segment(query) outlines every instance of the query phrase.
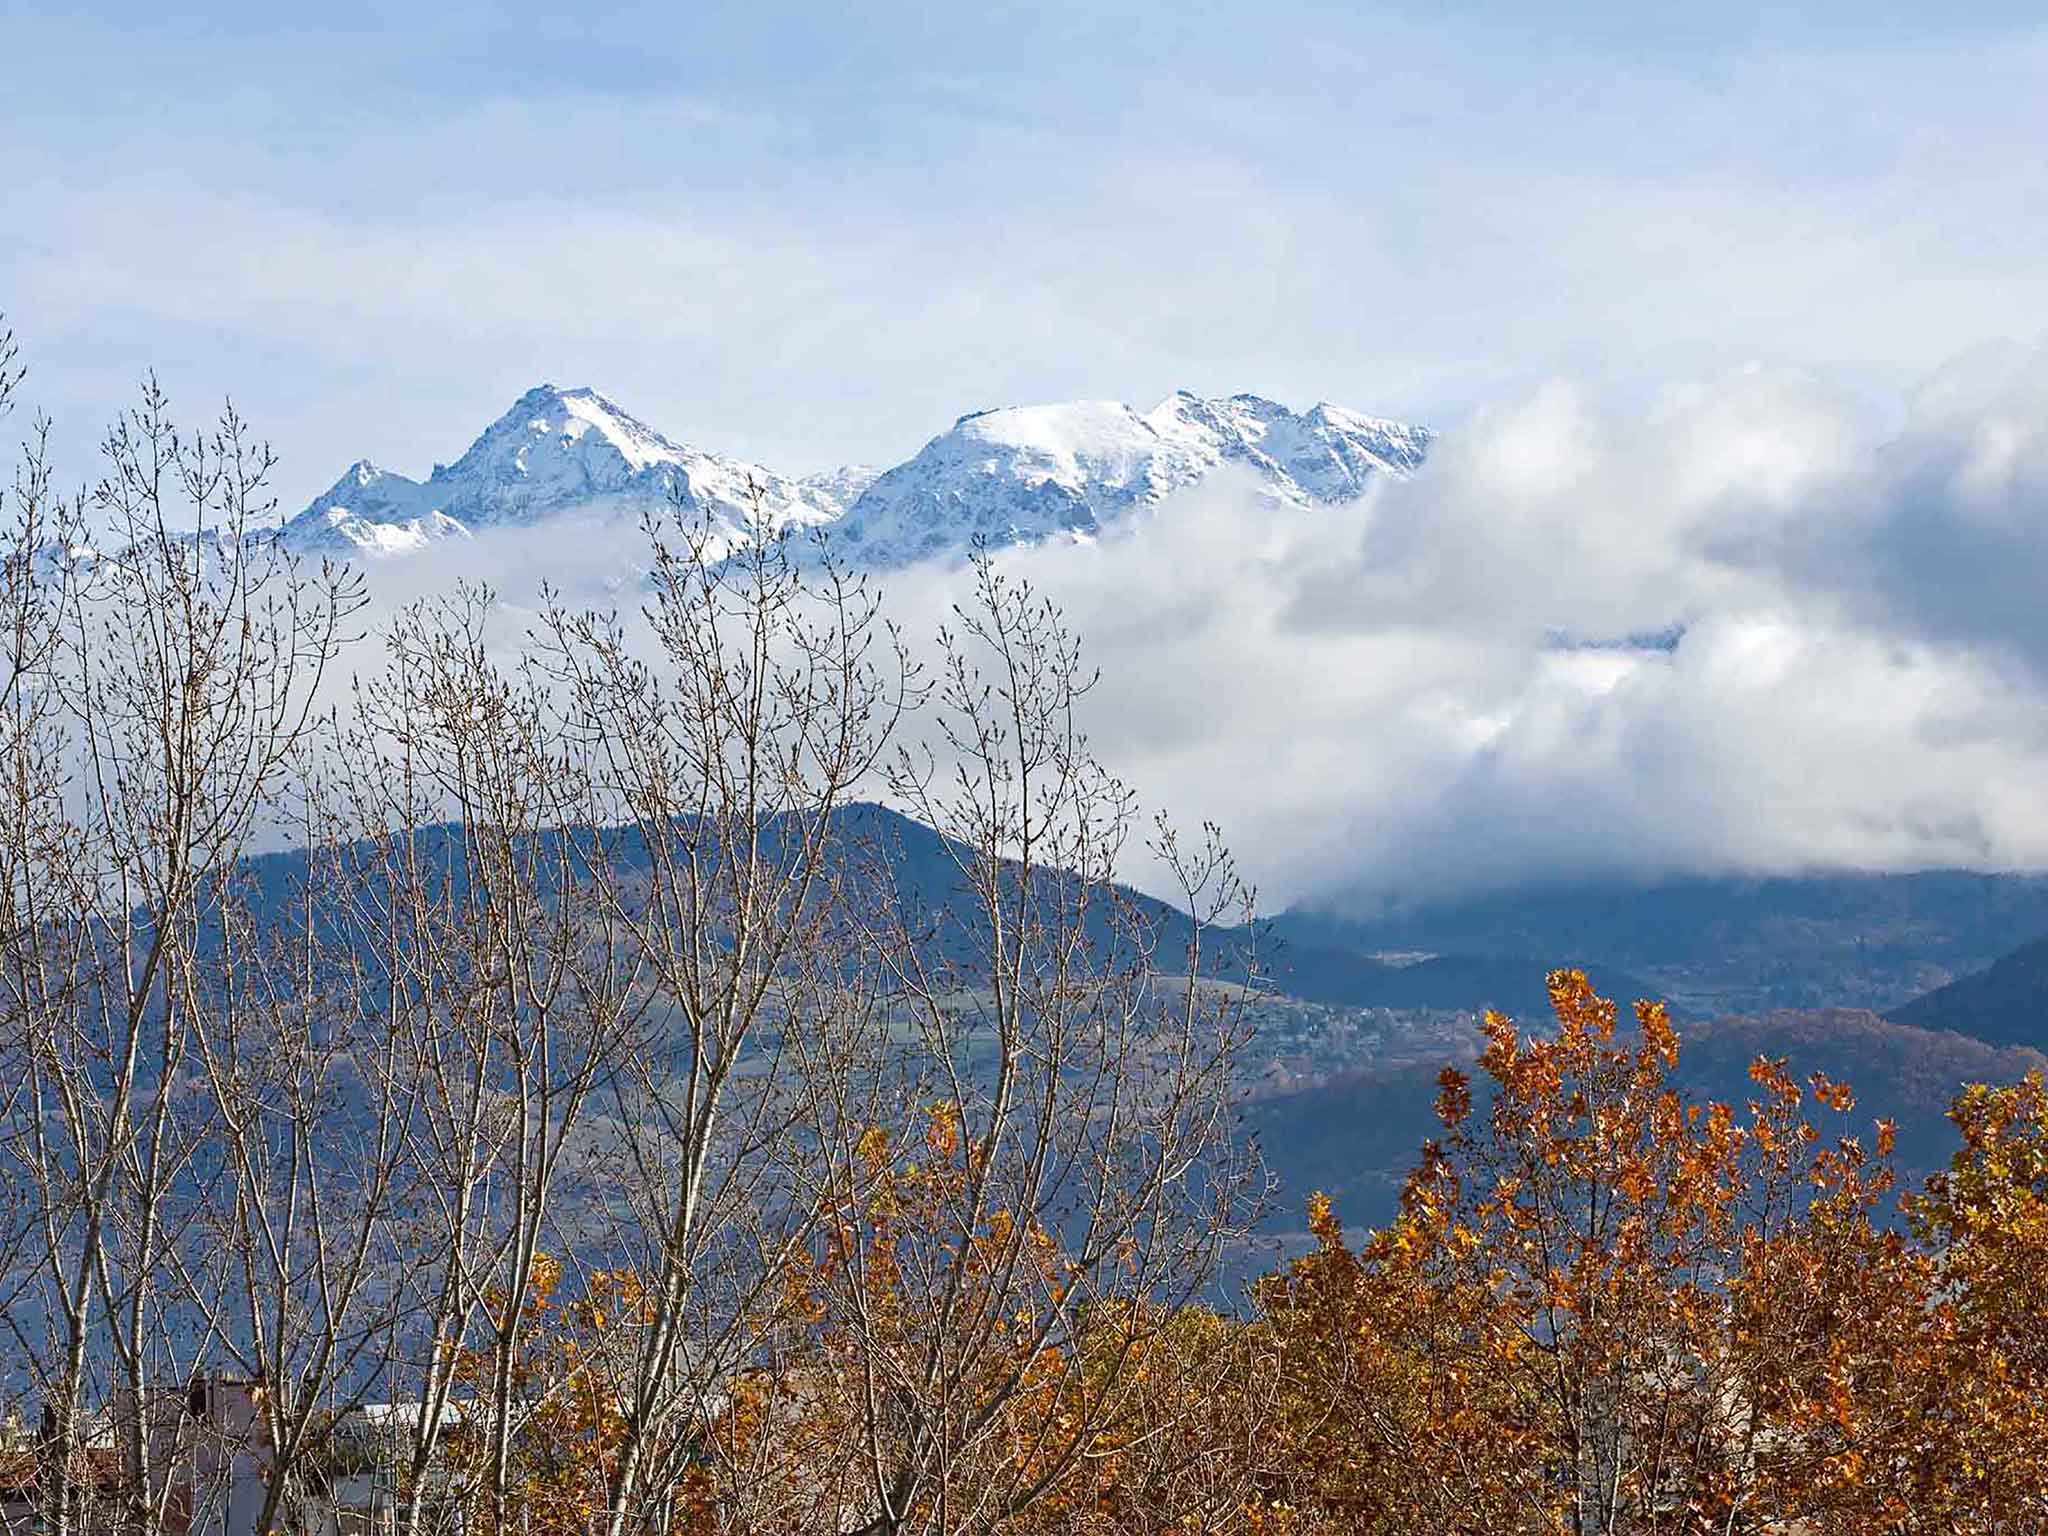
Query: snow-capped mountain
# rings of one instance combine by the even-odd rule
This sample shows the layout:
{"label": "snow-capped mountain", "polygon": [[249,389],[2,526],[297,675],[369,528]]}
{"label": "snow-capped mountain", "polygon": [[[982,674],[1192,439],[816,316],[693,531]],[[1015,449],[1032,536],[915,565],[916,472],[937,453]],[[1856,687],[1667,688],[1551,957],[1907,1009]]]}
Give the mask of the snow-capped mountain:
{"label": "snow-capped mountain", "polygon": [[1000,409],[965,416],[912,459],[880,476],[830,531],[840,549],[865,565],[894,566],[966,546],[977,538],[995,545],[1036,541],[1056,534],[1088,536],[1133,507],[1150,504],[1232,462],[1251,469],[1268,495],[1297,507],[1347,500],[1362,493],[1373,474],[1405,476],[1421,465],[1431,437],[1426,430],[1320,405],[1303,414],[1250,394],[1211,401],[1182,391],[1144,415],[1115,401]]}
{"label": "snow-capped mountain", "polygon": [[438,466],[423,483],[360,461],[286,526],[283,537],[301,548],[365,559],[402,555],[488,528],[522,527],[570,513],[630,525],[645,510],[683,503],[709,519],[714,537],[726,543],[786,528],[829,524],[829,543],[853,563],[880,568],[966,552],[977,540],[996,545],[1092,535],[1132,509],[1147,506],[1229,464],[1242,465],[1275,502],[1301,508],[1353,499],[1378,475],[1405,477],[1421,465],[1432,438],[1426,430],[1321,404],[1301,414],[1249,393],[1211,400],[1180,391],[1146,414],[1112,401],[1011,408],[966,415],[908,461],[884,472],[857,466],[799,478],[673,442],[591,390],[541,387],[525,394],[452,465]]}
{"label": "snow-capped mountain", "polygon": [[451,465],[439,466],[421,483],[361,460],[285,527],[284,538],[302,549],[374,557],[403,554],[484,529],[531,525],[566,513],[620,523],[623,536],[643,511],[683,504],[706,518],[713,540],[731,541],[756,533],[829,521],[844,509],[832,481],[797,482],[754,464],[673,442],[590,389],[561,390],[545,385],[525,393]]}

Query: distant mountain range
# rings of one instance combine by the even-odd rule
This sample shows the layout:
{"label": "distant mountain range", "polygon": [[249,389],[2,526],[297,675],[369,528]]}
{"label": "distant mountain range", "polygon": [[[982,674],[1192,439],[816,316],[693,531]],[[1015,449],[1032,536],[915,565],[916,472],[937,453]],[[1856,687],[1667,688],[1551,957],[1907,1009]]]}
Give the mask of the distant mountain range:
{"label": "distant mountain range", "polygon": [[[2048,878],[1933,871],[1906,875],[1844,874],[1766,879],[1695,878],[1639,887],[1620,883],[1527,889],[1361,919],[1288,912],[1274,921],[1276,984],[1313,997],[1323,971],[1355,988],[1361,975],[1330,956],[1448,952],[1412,966],[1415,1007],[1495,1003],[1532,1031],[1547,1028],[1540,963],[1501,958],[1521,954],[1586,968],[1601,993],[1625,1005],[1639,996],[1670,1001],[1683,1037],[1677,1083],[1692,1094],[1739,1103],[1753,1092],[1745,1071],[1756,1055],[1783,1058],[1800,1078],[1818,1069],[1856,1090],[1851,1129],[1882,1115],[1897,1121],[1899,1170],[1908,1188],[1943,1165],[1957,1142],[1945,1115],[1952,1097],[1970,1082],[2008,1082],[2048,1066],[2048,902]],[[1331,1061],[1330,1070],[1254,1100],[1244,1118],[1284,1188],[1275,1226],[1299,1224],[1301,1196],[1317,1188],[1332,1195],[1347,1222],[1385,1222],[1422,1140],[1438,1130],[1431,1108],[1437,1063],[1412,1051],[1358,1064]],[[1394,986],[1373,983],[1374,997],[1399,998]]]}
{"label": "distant mountain range", "polygon": [[1378,476],[1406,477],[1422,464],[1432,439],[1429,431],[1320,403],[1302,414],[1248,393],[1215,400],[1178,392],[1148,413],[1110,402],[1082,402],[969,413],[904,463],[883,471],[854,466],[800,478],[674,441],[594,391],[542,385],[521,396],[453,464],[437,466],[423,482],[359,459],[283,528],[284,540],[302,550],[372,561],[401,557],[490,529],[528,527],[571,516],[617,526],[623,540],[644,511],[679,505],[703,517],[714,540],[726,544],[762,533],[829,525],[832,542],[847,560],[875,569],[964,554],[977,539],[996,546],[1063,537],[1088,539],[1121,516],[1200,481],[1223,465],[1239,465],[1275,504],[1302,509],[1354,499]]}
{"label": "distant mountain range", "polygon": [[[1538,886],[1351,917],[1302,910],[1281,915],[1275,927],[1288,940],[1313,949],[1549,957],[1554,964],[1603,962],[1638,977],[1689,1017],[1824,1007],[1895,1009],[2048,932],[2048,877],[1951,871],[1888,875],[1847,873],[1762,878],[1694,877],[1639,884],[1622,881]],[[2048,1046],[2047,1034],[2024,1043]]]}
{"label": "distant mountain range", "polygon": [[[1577,965],[1623,1007],[1638,997],[1673,999],[1683,1043],[1678,1082],[1690,1092],[1740,1102],[1753,1091],[1745,1070],[1756,1055],[1783,1057],[1800,1078],[1817,1069],[1856,1088],[1856,1126],[1882,1114],[1898,1120],[1900,1166],[1912,1183],[1942,1164],[1955,1142],[1944,1110],[1968,1081],[2010,1081],[2048,1064],[2048,939],[1977,971],[2021,935],[2048,934],[2048,879],[1943,874],[1678,881],[1662,886],[1532,890],[1361,922],[1287,913],[1255,930],[1211,929],[1203,944],[1214,978],[1242,978],[1257,955],[1243,1128],[1257,1138],[1279,1188],[1269,1232],[1289,1234],[1310,1190],[1328,1190],[1349,1222],[1381,1222],[1435,1124],[1431,1107],[1441,1064],[1472,1057],[1478,1010],[1495,1006],[1533,1033],[1550,1028],[1544,977],[1553,966]],[[845,844],[880,854],[903,909],[937,961],[971,938],[973,903],[962,901],[954,850],[937,831],[877,805],[850,805],[837,814]],[[1156,963],[1169,968],[1188,948],[1187,920],[1166,903],[1126,890],[1121,896],[1157,924]],[[283,852],[251,861],[264,904],[290,901],[304,857]],[[1816,1006],[1810,997],[1861,990],[1900,998],[1925,992],[1885,1017],[1868,1007]],[[641,854],[633,834],[587,832],[614,839],[615,872],[630,880]],[[444,849],[457,879],[456,842],[426,836],[424,850]],[[1927,993],[1906,978],[1948,979],[1960,970],[1964,978]],[[1087,936],[1102,953],[1116,943],[1108,929]]]}

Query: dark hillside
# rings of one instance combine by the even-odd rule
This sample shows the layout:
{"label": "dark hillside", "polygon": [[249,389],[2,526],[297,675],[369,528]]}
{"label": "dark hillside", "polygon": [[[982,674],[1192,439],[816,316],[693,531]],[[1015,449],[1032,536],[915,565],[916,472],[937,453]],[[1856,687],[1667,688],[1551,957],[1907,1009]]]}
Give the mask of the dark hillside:
{"label": "dark hillside", "polygon": [[2048,939],[2043,937],[2004,956],[1984,970],[1967,975],[1891,1011],[1887,1016],[1897,1023],[1964,1034],[1996,1044],[2048,1049]]}

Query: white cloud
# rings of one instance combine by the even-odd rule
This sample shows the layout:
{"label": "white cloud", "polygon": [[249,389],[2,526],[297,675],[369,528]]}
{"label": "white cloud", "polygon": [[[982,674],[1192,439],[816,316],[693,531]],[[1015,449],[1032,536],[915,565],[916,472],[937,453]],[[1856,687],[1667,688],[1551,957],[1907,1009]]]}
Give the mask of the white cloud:
{"label": "white cloud", "polygon": [[[2048,667],[2048,626],[2017,603],[2048,571],[2048,404],[2008,386],[1965,415],[1919,419],[1889,440],[1862,411],[1802,378],[1753,370],[1618,417],[1560,385],[1480,416],[1446,441],[1424,474],[1356,506],[1304,516],[1260,506],[1243,485],[1210,484],[1090,548],[1047,547],[1006,557],[1064,605],[1105,673],[1088,713],[1097,750],[1156,802],[1220,821],[1273,899],[1367,901],[1556,877],[1810,868],[2048,867]],[[928,570],[894,584],[907,612],[931,607],[944,580]],[[1677,644],[1616,642],[1678,628]]]}

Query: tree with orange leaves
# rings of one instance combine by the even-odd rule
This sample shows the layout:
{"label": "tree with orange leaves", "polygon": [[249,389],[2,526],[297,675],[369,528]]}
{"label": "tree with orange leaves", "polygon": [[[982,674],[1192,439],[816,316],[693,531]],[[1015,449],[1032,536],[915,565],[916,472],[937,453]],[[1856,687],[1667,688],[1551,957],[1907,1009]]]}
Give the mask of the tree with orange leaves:
{"label": "tree with orange leaves", "polygon": [[1508,1019],[1489,1013],[1479,1063],[1491,1101],[1478,1111],[1465,1076],[1446,1070],[1438,1107],[1447,1131],[1408,1182],[1397,1219],[1353,1254],[1325,1201],[1310,1206],[1318,1249],[1267,1286],[1263,1309],[1286,1344],[1293,1428],[1267,1473],[1273,1504],[1300,1531],[1681,1532],[1884,1529],[1917,1402],[1898,1390],[1900,1354],[1929,1347],[1931,1264],[1875,1218],[1889,1190],[1889,1127],[1879,1126],[1874,1156],[1855,1138],[1815,1123],[1853,1109],[1848,1089],[1818,1077],[1802,1088],[1773,1060],[1754,1064],[1755,1094],[1743,1108],[1689,1101],[1670,1084],[1679,1040],[1661,1006],[1638,1004],[1632,1038],[1579,971],[1551,975],[1555,1035],[1525,1038]]}
{"label": "tree with orange leaves", "polygon": [[1939,1260],[1941,1352],[1930,1371],[1935,1382],[1912,1445],[1917,1473],[1909,1487],[1922,1528],[1970,1532],[2034,1531],[2048,1527],[2048,1086],[2037,1071],[2018,1085],[1966,1088],[1950,1112],[1964,1140],[1949,1169],[1907,1204],[1915,1228]]}
{"label": "tree with orange leaves", "polygon": [[[656,1315],[643,1279],[631,1270],[584,1272],[575,1295],[563,1295],[561,1262],[539,1253],[521,1299],[521,1350],[501,1388],[497,1356],[489,1346],[459,1350],[452,1375],[463,1400],[484,1404],[495,1391],[508,1390],[511,1398],[500,1406],[514,1426],[503,1486],[486,1436],[459,1432],[447,1437],[444,1476],[468,1510],[461,1527],[480,1536],[584,1536],[601,1528],[618,1484],[627,1429],[623,1411],[635,1353]],[[730,1394],[678,1433],[689,1444],[661,1448],[663,1462],[679,1468],[668,1484],[663,1509],[649,1520],[664,1536],[686,1536],[719,1528],[714,1517],[714,1440],[726,1451],[751,1422]],[[508,1299],[495,1291],[487,1299],[494,1310]]]}

